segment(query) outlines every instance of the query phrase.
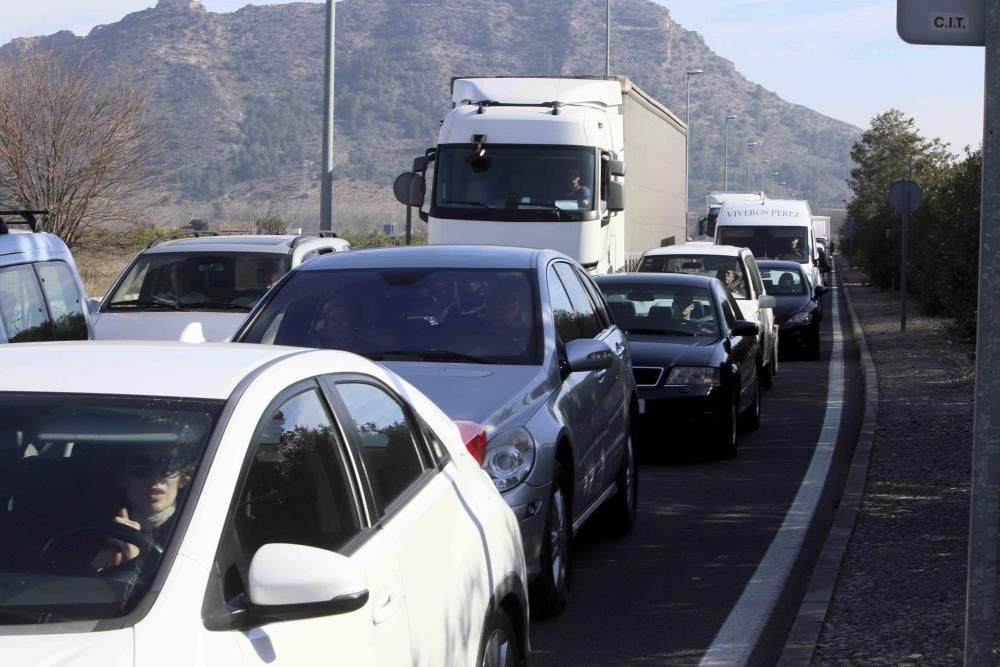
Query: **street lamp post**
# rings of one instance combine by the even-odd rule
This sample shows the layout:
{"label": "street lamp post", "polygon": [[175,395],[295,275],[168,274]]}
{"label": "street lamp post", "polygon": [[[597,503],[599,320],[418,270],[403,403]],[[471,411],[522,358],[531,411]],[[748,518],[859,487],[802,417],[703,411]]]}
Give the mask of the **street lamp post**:
{"label": "street lamp post", "polygon": [[689,69],[686,73],[686,138],[685,142],[686,146],[685,171],[685,198],[684,202],[685,218],[685,228],[687,225],[687,221],[689,201],[689,193],[690,141],[690,80],[692,76],[702,74],[703,69]]}
{"label": "street lamp post", "polygon": [[738,115],[727,115],[725,118],[725,129],[724,152],[724,192],[728,192],[728,139],[729,135],[728,131],[729,125],[729,121],[737,119]]}
{"label": "street lamp post", "polygon": [[764,159],[766,160],[761,160],[760,165],[761,165],[760,169],[761,179],[761,193],[763,197],[764,191],[764,175],[765,177],[764,170],[765,166],[771,161]]}
{"label": "street lamp post", "polygon": [[759,142],[747,142],[746,161],[746,192],[750,192],[750,156],[752,147],[757,146]]}
{"label": "street lamp post", "polygon": [[772,198],[773,196],[774,177],[780,175],[781,171],[774,171],[770,173],[771,177],[769,181],[769,186],[768,190],[772,192]]}

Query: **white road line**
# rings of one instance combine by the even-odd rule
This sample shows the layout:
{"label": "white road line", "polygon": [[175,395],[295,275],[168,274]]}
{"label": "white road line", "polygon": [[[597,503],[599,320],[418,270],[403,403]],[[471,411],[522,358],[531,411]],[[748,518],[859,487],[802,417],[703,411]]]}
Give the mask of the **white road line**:
{"label": "white road line", "polygon": [[830,362],[826,409],[822,429],[810,464],[795,498],[763,559],[701,661],[701,667],[746,665],[771,615],[801,548],[806,533],[816,511],[831,464],[841,420],[845,391],[842,324],[840,318],[837,294],[832,291],[833,338]]}

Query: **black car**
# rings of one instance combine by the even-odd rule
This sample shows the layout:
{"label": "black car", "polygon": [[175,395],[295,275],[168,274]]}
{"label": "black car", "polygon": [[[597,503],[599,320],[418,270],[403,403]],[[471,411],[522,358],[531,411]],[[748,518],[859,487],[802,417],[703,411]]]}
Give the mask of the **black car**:
{"label": "black car", "polygon": [[809,359],[818,359],[820,355],[820,323],[822,319],[822,297],[829,289],[824,286],[813,286],[807,274],[802,271],[802,265],[796,262],[765,260],[759,260],[758,264],[767,294],[775,298],[776,304],[774,311],[775,320],[779,325],[779,349],[787,354],[797,352]]}
{"label": "black car", "polygon": [[629,273],[597,276],[595,280],[604,293],[609,307],[620,329],[625,330],[631,350],[632,367],[639,393],[644,434],[647,445],[652,441],[650,434],[672,439],[682,426],[693,442],[708,442],[716,454],[728,459],[736,455],[739,423],[748,431],[759,426],[761,387],[757,363],[760,329],[757,323],[743,320],[737,302],[717,278],[685,274]]}

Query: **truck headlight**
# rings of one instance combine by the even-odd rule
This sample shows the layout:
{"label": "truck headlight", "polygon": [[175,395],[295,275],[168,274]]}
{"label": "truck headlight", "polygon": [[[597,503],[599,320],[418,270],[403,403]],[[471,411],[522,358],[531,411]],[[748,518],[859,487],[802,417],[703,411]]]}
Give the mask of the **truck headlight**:
{"label": "truck headlight", "polygon": [[720,384],[719,370],[717,368],[705,367],[675,367],[670,372],[665,384],[670,385],[716,386]]}
{"label": "truck headlight", "polygon": [[532,468],[535,458],[535,444],[533,438],[526,429],[519,427],[499,433],[489,440],[483,467],[492,479],[498,491],[505,492],[517,486],[526,479]]}
{"label": "truck headlight", "polygon": [[795,324],[808,325],[812,320],[812,314],[805,311],[800,311],[802,312],[795,313],[788,318],[787,323],[791,324]]}

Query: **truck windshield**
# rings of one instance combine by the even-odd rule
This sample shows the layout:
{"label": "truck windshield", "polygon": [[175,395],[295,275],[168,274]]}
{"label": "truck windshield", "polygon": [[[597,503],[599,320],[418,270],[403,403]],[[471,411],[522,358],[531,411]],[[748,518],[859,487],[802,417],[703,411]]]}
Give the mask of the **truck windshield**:
{"label": "truck windshield", "polygon": [[[594,210],[595,150],[591,147],[573,146],[485,144],[480,150],[474,144],[440,145],[436,160],[434,208],[445,216],[460,210],[475,209],[471,214],[492,210],[531,212],[550,211],[560,214]],[[555,215],[555,219],[581,219],[572,215]],[[513,215],[514,220],[523,216]]]}
{"label": "truck windshield", "polygon": [[717,244],[749,248],[755,257],[761,259],[773,259],[811,263],[811,254],[808,244],[808,231],[805,227],[781,226],[726,226],[718,228]]}
{"label": "truck windshield", "polygon": [[212,401],[145,396],[141,397],[32,393],[0,395],[0,556],[0,626],[108,619],[128,614],[146,594],[170,545],[206,446],[224,405],[222,401]]}

